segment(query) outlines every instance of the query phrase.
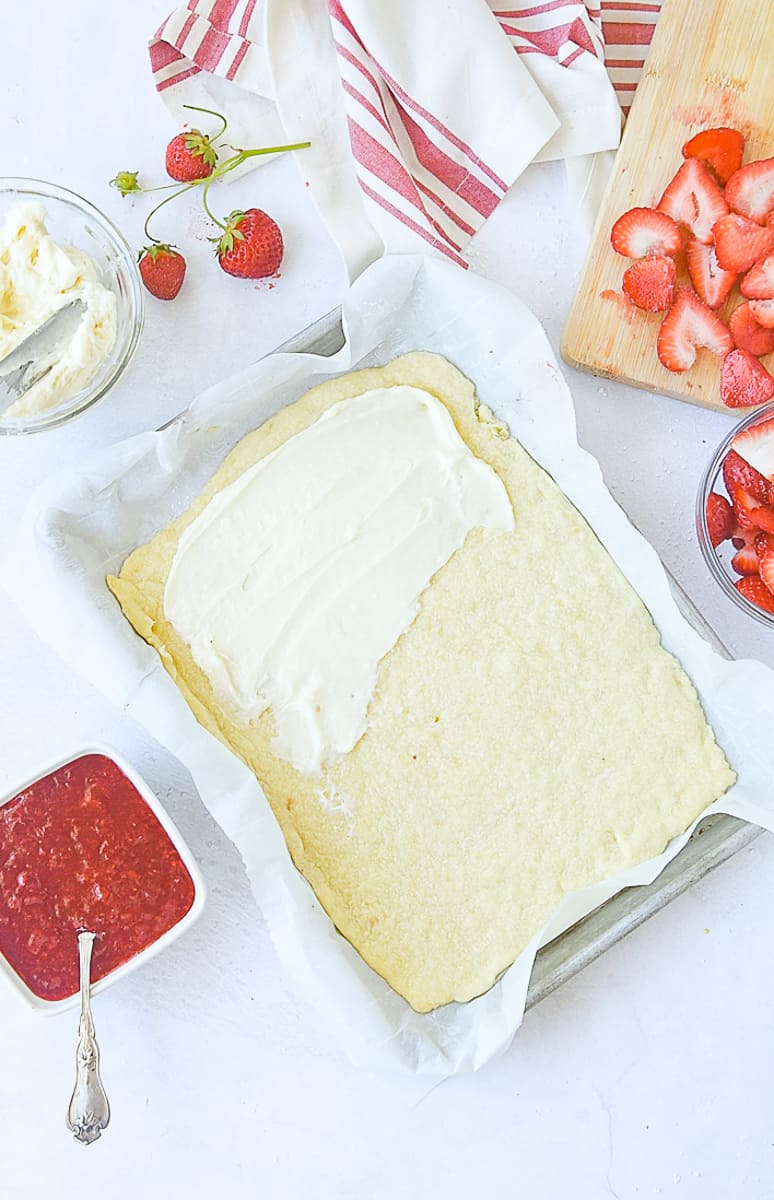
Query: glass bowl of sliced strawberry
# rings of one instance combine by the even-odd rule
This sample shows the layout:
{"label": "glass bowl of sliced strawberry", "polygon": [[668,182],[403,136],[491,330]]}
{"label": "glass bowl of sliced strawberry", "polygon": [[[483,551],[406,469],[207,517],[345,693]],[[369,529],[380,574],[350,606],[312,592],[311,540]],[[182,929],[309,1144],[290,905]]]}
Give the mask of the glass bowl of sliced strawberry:
{"label": "glass bowl of sliced strawberry", "polygon": [[697,499],[696,521],[699,544],[711,572],[724,591],[749,615],[774,629],[774,401],[757,409],[732,429],[717,449],[704,475]]}

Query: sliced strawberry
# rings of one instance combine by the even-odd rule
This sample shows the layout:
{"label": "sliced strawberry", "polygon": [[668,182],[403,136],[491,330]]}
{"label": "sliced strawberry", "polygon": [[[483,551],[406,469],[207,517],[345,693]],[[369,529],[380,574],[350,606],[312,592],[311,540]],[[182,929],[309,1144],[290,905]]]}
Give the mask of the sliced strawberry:
{"label": "sliced strawberry", "polygon": [[742,530],[754,530],[759,531],[763,528],[755,517],[763,509],[760,501],[742,486],[737,483],[731,485],[728,489],[736,520]]}
{"label": "sliced strawberry", "polygon": [[657,341],[657,351],[659,359],[666,368],[674,372],[679,372],[689,369],[695,362],[697,349],[702,346],[723,357],[733,349],[733,341],[730,332],[714,311],[701,301],[689,287],[683,286],[676,290],[674,302],[662,322]]}
{"label": "sliced strawberry", "polygon": [[718,262],[726,270],[738,273],[748,270],[756,262],[766,256],[774,250],[774,228],[763,228],[750,219],[735,213],[730,213],[718,220],[714,227],[714,238]]}
{"label": "sliced strawberry", "polygon": [[657,312],[666,310],[672,301],[677,269],[674,259],[665,255],[654,255],[640,260],[625,271],[622,284],[624,291],[636,306],[646,311]]}
{"label": "sliced strawberry", "polygon": [[767,549],[761,557],[759,565],[759,572],[760,578],[771,594],[772,601],[774,598],[774,550]]}
{"label": "sliced strawberry", "polygon": [[774,329],[774,299],[768,299],[764,300],[750,300],[750,313],[752,317],[759,325],[768,330]]}
{"label": "sliced strawberry", "polygon": [[735,172],[727,182],[725,194],[727,204],[733,211],[760,223],[765,223],[768,217],[774,210],[774,157],[749,163]]}
{"label": "sliced strawberry", "polygon": [[774,553],[774,534],[762,532],[754,536],[753,545],[759,560],[767,553]]}
{"label": "sliced strawberry", "polygon": [[743,350],[735,349],[724,357],[721,372],[720,392],[723,402],[729,407],[735,408],[756,406],[765,403],[774,396],[774,379],[756,357]]}
{"label": "sliced strawberry", "polygon": [[770,299],[774,297],[774,253],[769,255],[755,263],[740,282],[740,292],[749,299],[760,300]]}
{"label": "sliced strawberry", "polygon": [[695,290],[701,299],[712,309],[718,308],[728,297],[737,279],[737,274],[723,269],[718,262],[714,245],[702,242],[695,238],[690,238],[686,246],[686,261],[689,274]]}
{"label": "sliced strawberry", "polygon": [[774,418],[766,420],[758,422],[739,432],[732,441],[732,448],[724,461],[724,480],[727,485],[726,472],[726,464],[732,454],[736,456],[729,469],[731,477],[745,486],[763,501],[767,500],[768,485],[774,482]]}
{"label": "sliced strawberry", "polygon": [[774,613],[774,595],[759,576],[745,576],[734,583],[737,590],[747,599],[757,606],[769,612]]}
{"label": "sliced strawberry", "polygon": [[683,146],[682,153],[685,158],[696,158],[712,169],[721,183],[725,184],[728,180],[742,165],[744,138],[737,130],[727,127],[720,127],[700,131]]}
{"label": "sliced strawberry", "polygon": [[732,445],[723,462],[722,473],[727,492],[731,496],[733,487],[739,486],[751,495],[756,504],[765,504],[768,500],[768,480],[746,457],[748,442],[739,440],[754,429],[762,428],[767,424],[774,425],[772,421],[742,432],[734,438]]}
{"label": "sliced strawberry", "polygon": [[688,226],[694,237],[703,242],[711,243],[713,226],[728,212],[728,206],[721,190],[709,172],[697,158],[687,158],[666,189],[658,205],[658,209],[672,217],[674,221]]}
{"label": "sliced strawberry", "polygon": [[730,537],[735,528],[735,520],[733,510],[728,500],[724,496],[713,492],[708,497],[706,507],[706,521],[711,542],[714,548]]}
{"label": "sliced strawberry", "polygon": [[755,508],[748,512],[749,517],[755,527],[768,533],[774,534],[774,507],[767,505]]}
{"label": "sliced strawberry", "polygon": [[674,255],[681,249],[683,237],[675,221],[665,214],[652,208],[638,207],[625,212],[615,223],[611,232],[611,243],[616,252],[624,256],[637,259],[650,255]]}
{"label": "sliced strawberry", "polygon": [[729,327],[737,348],[748,352],[758,357],[764,356],[774,351],[774,330],[766,329],[755,320],[751,313],[749,303],[745,302],[733,311],[729,319]]}
{"label": "sliced strawberry", "polygon": [[735,554],[731,560],[731,568],[739,575],[748,576],[757,575],[759,568],[759,559],[753,542],[747,544]]}

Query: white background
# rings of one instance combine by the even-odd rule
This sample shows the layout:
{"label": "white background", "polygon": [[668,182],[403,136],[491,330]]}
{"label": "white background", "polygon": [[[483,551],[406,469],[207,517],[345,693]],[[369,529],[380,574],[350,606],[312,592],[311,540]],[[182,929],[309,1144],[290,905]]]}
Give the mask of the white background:
{"label": "white background", "polygon": [[[45,1019],[28,1011],[12,992],[0,992],[0,1196],[25,1198],[266,1195],[274,1200],[465,1197],[491,1192],[537,1200],[648,1196],[769,1200],[774,1194],[773,1050],[771,887],[774,841],[766,834],[531,1012],[508,1053],[476,1074],[443,1082],[376,1076],[351,1068],[313,1010],[284,977],[252,899],[238,855],[203,809],[184,771],[140,730],[71,673],[29,632],[21,615],[0,594],[0,796],[52,759],[94,739],[112,741],[144,773],[180,826],[206,874],[210,899],[200,923],[175,946],[98,999],[94,1008],[114,1118],[102,1141],[87,1149],[72,1142],[63,1119],[73,1079],[74,1014]],[[174,305],[150,301],[139,353],[122,383],[101,406],[60,430],[26,439],[0,439],[0,553],[36,482],[108,443],[164,422],[208,384],[256,359],[339,303],[346,285],[341,264],[292,162],[279,160],[217,194],[224,213],[250,203],[268,209],[283,227],[288,252],[275,284],[232,281],[215,266],[196,198],[165,208],[155,232],[180,244],[190,260],[187,285]],[[135,245],[149,202],[122,200],[106,183],[119,168],[139,169],[149,181],[163,182],[163,148],[174,130],[152,86],[144,43],[166,13],[165,0],[139,0],[120,6],[93,0],[28,0],[4,10],[0,139],[5,173],[46,178],[81,192],[108,213]],[[598,458],[611,490],[734,654],[774,662],[774,634],[737,611],[711,580],[697,547],[692,512],[702,468],[730,419],[568,371],[583,444]],[[560,166],[531,167],[473,244],[473,269],[510,287],[533,308],[557,346],[584,251],[584,238],[568,206]],[[557,553],[547,529],[545,553]]]}

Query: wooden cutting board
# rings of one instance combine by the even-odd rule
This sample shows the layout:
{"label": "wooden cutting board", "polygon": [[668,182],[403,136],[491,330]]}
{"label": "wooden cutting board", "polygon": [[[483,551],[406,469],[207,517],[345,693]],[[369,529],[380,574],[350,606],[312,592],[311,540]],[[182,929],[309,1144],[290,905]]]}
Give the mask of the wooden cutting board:
{"label": "wooden cutting board", "polygon": [[[628,302],[621,290],[622,274],[630,262],[613,251],[608,237],[616,218],[633,206],[655,206],[683,160],[680,148],[697,130],[722,125],[732,125],[746,136],[745,162],[774,155],[774,0],[665,0],[599,214],[563,338],[562,355],[571,366],[728,413],[719,396],[719,360],[707,351],[700,351],[695,367],[679,375],[666,370],[656,358],[656,339],[662,315],[643,313]],[[724,318],[741,302],[737,288],[719,314]],[[774,372],[774,354],[763,362]]]}

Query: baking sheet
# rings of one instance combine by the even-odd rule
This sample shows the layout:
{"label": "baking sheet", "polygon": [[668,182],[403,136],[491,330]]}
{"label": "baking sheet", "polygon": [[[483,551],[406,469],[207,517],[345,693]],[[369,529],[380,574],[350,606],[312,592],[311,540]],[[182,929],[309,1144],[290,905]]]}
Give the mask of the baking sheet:
{"label": "baking sheet", "polygon": [[[761,827],[719,812],[702,821],[683,848],[651,884],[625,889],[559,935],[537,952],[530,978],[525,1008],[531,1008],[716,867],[756,839],[762,831]],[[314,353],[326,356],[336,353],[345,342],[340,309],[336,309],[278,347],[277,353]],[[685,618],[720,656],[730,661],[732,656],[671,574],[666,571],[675,602]]]}
{"label": "baking sheet", "polygon": [[509,291],[446,263],[417,256],[392,256],[376,263],[356,281],[343,307],[346,343],[330,357],[305,353],[275,354],[206,392],[163,431],[143,434],[105,450],[82,468],[40,488],[1,572],[7,587],[34,626],[69,663],[143,724],[187,766],[206,805],[239,849],[280,957],[337,1032],[351,1057],[368,1067],[396,1067],[438,1075],[475,1068],[508,1045],[523,1016],[535,952],[625,887],[651,882],[685,844],[692,830],[675,839],[658,858],[564,899],[551,920],[492,989],[474,1001],[418,1015],[372,971],[336,930],[293,865],[273,816],[254,777],[235,756],[199,726],[152,649],[134,634],[104,585],[104,574],[117,571],[127,553],[186,507],[237,439],[315,383],[353,367],[382,362],[410,349],[428,349],[445,355],[475,382],[480,399],[492,407],[577,506],[650,609],[666,647],[678,656],[701,693],[704,708],[740,780],[703,818],[721,811],[770,828],[774,827],[774,748],[770,734],[770,714],[774,709],[774,672],[757,662],[727,663],[680,616],[656,553],[633,528],[607,492],[597,463],[577,445],[572,400],[540,324]]}

